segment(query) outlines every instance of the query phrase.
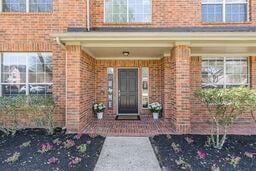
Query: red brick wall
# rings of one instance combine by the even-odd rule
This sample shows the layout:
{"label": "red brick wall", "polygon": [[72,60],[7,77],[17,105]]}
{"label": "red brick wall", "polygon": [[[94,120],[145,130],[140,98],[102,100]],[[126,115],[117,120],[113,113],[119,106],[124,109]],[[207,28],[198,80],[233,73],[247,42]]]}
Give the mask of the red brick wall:
{"label": "red brick wall", "polygon": [[0,13],[0,52],[33,52],[37,51],[42,52],[53,52],[53,90],[54,94],[58,99],[58,105],[55,117],[58,126],[65,126],[65,57],[65,50],[55,43],[57,42],[50,38],[50,33],[63,32],[69,27],[86,27],[86,0],[54,0],[53,13]]}
{"label": "red brick wall", "polygon": [[144,67],[149,67],[149,100],[150,102],[154,102],[156,101],[161,102],[161,69],[160,60],[97,60],[96,63],[96,98],[97,102],[102,102],[106,104],[107,106],[107,68],[109,67],[113,67],[114,69],[114,93],[113,100],[114,106],[113,110],[106,110],[106,112],[110,115],[115,115],[117,112],[117,90],[117,80],[118,68],[126,68],[133,67],[138,68],[139,75],[138,79],[139,89],[138,101],[139,99],[139,110],[141,114],[150,114],[148,110],[146,109],[142,109],[141,102],[141,91],[142,87],[141,82],[141,68]]}
{"label": "red brick wall", "polygon": [[80,102],[80,114],[81,112],[80,119],[80,130],[84,128],[91,120],[94,116],[92,109],[93,105],[96,101],[96,91],[95,93],[96,86],[95,81],[96,75],[96,71],[95,67],[96,65],[96,61],[95,59],[91,57],[83,51],[81,51],[81,65],[80,72],[81,76],[80,77],[81,81]]}
{"label": "red brick wall", "polygon": [[[132,25],[134,27],[182,27],[201,26],[205,26],[209,27],[214,26],[225,26],[229,25],[231,26],[238,25],[243,26],[256,25],[256,1],[250,0],[250,18],[251,18],[250,22],[242,23],[203,23],[201,19],[201,0],[168,0],[170,1],[164,0],[152,0],[152,22],[146,24],[140,23],[136,23]],[[92,3],[92,23],[93,27],[113,27],[131,26],[127,24],[114,23],[112,24],[108,23],[104,23],[104,0],[93,0]]]}

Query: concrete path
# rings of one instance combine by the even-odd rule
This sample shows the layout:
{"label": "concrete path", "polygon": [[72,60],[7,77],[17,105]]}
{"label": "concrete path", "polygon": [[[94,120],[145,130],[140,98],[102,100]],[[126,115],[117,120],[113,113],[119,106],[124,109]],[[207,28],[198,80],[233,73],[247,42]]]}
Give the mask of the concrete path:
{"label": "concrete path", "polygon": [[145,137],[107,137],[105,141],[99,158],[94,171],[161,171],[159,164],[151,145],[149,139]]}

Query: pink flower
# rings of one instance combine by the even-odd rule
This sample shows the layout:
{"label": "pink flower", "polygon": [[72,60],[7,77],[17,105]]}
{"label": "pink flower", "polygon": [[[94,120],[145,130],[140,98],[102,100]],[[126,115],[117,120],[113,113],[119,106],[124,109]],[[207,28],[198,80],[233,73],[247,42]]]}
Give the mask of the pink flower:
{"label": "pink flower", "polygon": [[202,159],[204,159],[207,155],[207,153],[203,151],[199,150],[197,152],[197,156]]}
{"label": "pink flower", "polygon": [[82,134],[77,134],[72,138],[78,140],[81,138]]}
{"label": "pink flower", "polygon": [[71,167],[72,167],[80,163],[82,159],[79,157],[75,157],[75,158],[69,161],[68,165]]}
{"label": "pink flower", "polygon": [[53,147],[54,146],[48,143],[45,144],[41,144],[39,152],[41,153],[45,153],[51,150],[52,150]]}
{"label": "pink flower", "polygon": [[59,159],[55,157],[50,157],[52,158],[49,158],[47,163],[50,164],[54,164],[60,161],[59,160]]}

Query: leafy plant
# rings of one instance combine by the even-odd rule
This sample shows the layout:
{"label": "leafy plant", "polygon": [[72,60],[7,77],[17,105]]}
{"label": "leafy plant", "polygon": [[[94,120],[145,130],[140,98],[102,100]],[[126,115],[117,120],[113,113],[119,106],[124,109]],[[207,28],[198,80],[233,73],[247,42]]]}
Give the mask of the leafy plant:
{"label": "leafy plant", "polygon": [[195,141],[193,139],[189,137],[185,137],[185,139],[188,144],[191,144]]}
{"label": "leafy plant", "polygon": [[14,154],[5,160],[6,163],[13,164],[17,161],[18,161],[21,155],[19,154],[21,153],[15,152]]}
{"label": "leafy plant", "polygon": [[173,149],[175,153],[180,153],[182,150],[179,144],[175,144],[174,141],[171,145],[171,146]]}
{"label": "leafy plant", "polygon": [[227,133],[229,129],[238,118],[245,113],[251,111],[249,110],[255,109],[256,103],[256,90],[240,87],[241,88],[221,89],[200,89],[195,92],[195,96],[202,102],[205,104],[211,117],[212,126],[211,129],[211,135],[209,143],[215,148],[220,149],[222,148],[225,142],[227,137]]}
{"label": "leafy plant", "polygon": [[19,146],[21,149],[26,148],[31,146],[31,141],[28,141],[23,143]]}
{"label": "leafy plant", "polygon": [[67,140],[64,142],[63,143],[64,148],[67,149],[71,148],[71,147],[75,146],[75,142],[72,140],[68,140],[70,139]]}
{"label": "leafy plant", "polygon": [[239,163],[241,159],[241,157],[230,156],[229,154],[229,158],[226,159],[228,160],[230,165],[232,165],[235,169]]}
{"label": "leafy plant", "polygon": [[54,143],[52,144],[58,145],[62,144],[62,141],[58,138],[54,139],[52,142]]}
{"label": "leafy plant", "polygon": [[82,144],[77,147],[77,148],[80,154],[84,154],[85,153],[87,149],[87,145],[86,144]]}
{"label": "leafy plant", "polygon": [[216,164],[213,164],[211,168],[211,171],[220,171],[220,167],[216,166]]}
{"label": "leafy plant", "polygon": [[48,143],[44,144],[41,144],[40,149],[39,151],[38,149],[38,152],[44,154],[42,153],[46,153],[50,151],[50,149],[51,151],[53,147],[54,146]]}
{"label": "leafy plant", "polygon": [[185,170],[192,171],[192,169],[191,165],[184,160],[185,159],[181,157],[180,156],[178,160],[175,160],[175,162],[179,167],[180,169]]}
{"label": "leafy plant", "polygon": [[103,103],[97,103],[93,105],[93,109],[95,113],[99,113],[104,111],[106,107],[105,106]]}
{"label": "leafy plant", "polygon": [[159,102],[156,102],[149,104],[148,109],[149,107],[149,110],[153,113],[160,113],[162,110],[162,106]]}

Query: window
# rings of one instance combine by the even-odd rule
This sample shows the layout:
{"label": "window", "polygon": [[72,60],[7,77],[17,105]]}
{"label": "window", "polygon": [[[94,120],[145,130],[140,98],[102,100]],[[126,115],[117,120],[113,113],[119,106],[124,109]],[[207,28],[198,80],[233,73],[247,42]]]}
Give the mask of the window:
{"label": "window", "polygon": [[52,10],[52,0],[30,0],[29,3],[29,11],[32,12],[51,12]]}
{"label": "window", "polygon": [[0,59],[1,65],[0,65],[1,69],[0,96],[11,96],[21,94],[27,95],[32,94],[43,95],[47,95],[52,94],[52,57],[51,53],[0,53],[1,61]]}
{"label": "window", "polygon": [[249,65],[248,58],[244,57],[240,58],[235,58],[222,57],[218,58],[203,58],[202,63],[202,86],[205,87],[227,88],[231,87],[240,86],[249,86]]}
{"label": "window", "polygon": [[149,100],[149,68],[147,67],[142,67],[142,104],[143,108],[148,108]]}
{"label": "window", "polygon": [[123,23],[150,22],[151,22],[152,10],[152,4],[151,0],[105,0],[105,22]]}
{"label": "window", "polygon": [[113,107],[113,79],[114,69],[112,67],[108,67],[110,68],[107,68],[108,84],[108,109],[112,109]]}
{"label": "window", "polygon": [[202,3],[202,20],[205,22],[243,22],[248,20],[248,0],[203,0]]}
{"label": "window", "polygon": [[52,12],[52,0],[0,0],[1,7],[0,8],[0,13],[1,11],[4,12]]}

